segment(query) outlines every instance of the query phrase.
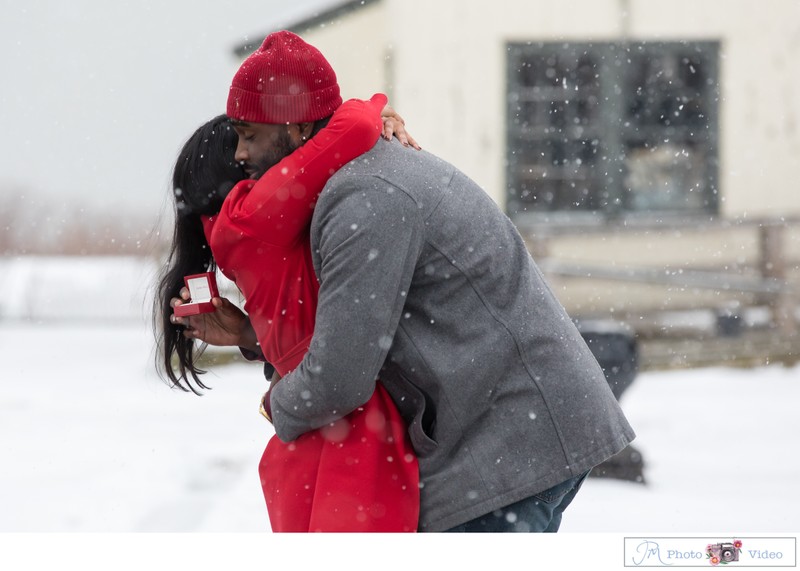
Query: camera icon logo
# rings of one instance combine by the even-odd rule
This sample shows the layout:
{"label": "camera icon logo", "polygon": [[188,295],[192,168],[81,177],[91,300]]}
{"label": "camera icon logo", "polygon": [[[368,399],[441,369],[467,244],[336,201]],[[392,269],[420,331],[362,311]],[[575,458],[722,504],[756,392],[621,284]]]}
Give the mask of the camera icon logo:
{"label": "camera icon logo", "polygon": [[741,540],[733,540],[730,542],[724,542],[708,545],[706,551],[707,558],[712,565],[724,564],[739,561],[739,556],[742,545]]}

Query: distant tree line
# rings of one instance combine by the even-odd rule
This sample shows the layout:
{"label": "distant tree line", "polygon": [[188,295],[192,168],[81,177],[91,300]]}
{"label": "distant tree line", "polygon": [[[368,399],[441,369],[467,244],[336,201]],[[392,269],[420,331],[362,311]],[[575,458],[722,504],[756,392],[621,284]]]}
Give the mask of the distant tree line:
{"label": "distant tree line", "polygon": [[151,214],[132,212],[124,207],[117,210],[102,210],[71,198],[68,204],[58,200],[4,187],[0,193],[0,256],[31,255],[128,255],[157,256],[163,252],[170,238],[169,233],[164,233],[163,228],[169,228],[171,220],[164,220],[172,214],[156,213]]}

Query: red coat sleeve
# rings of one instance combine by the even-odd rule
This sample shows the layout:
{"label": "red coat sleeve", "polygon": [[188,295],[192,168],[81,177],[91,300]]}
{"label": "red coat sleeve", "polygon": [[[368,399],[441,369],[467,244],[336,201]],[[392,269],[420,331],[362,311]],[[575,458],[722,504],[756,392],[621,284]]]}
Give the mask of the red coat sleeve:
{"label": "red coat sleeve", "polygon": [[278,246],[290,246],[307,232],[317,198],[327,181],[339,168],[372,148],[382,132],[382,121],[380,113],[388,100],[383,94],[377,94],[367,101],[353,99],[344,103],[336,110],[327,126],[306,143],[266,172],[255,184],[238,184],[226,199],[222,214],[233,222],[239,230],[266,243]]}

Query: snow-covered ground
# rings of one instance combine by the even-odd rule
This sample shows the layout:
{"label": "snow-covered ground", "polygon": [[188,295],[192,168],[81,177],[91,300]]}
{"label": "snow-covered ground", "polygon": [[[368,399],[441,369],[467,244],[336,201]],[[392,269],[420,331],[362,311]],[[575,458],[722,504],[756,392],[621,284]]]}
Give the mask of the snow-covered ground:
{"label": "snow-covered ground", "polygon": [[[243,363],[222,366],[208,375],[214,389],[201,398],[168,389],[155,375],[152,364],[153,336],[147,328],[137,322],[107,323],[37,323],[0,321],[0,363],[3,385],[0,395],[0,531],[233,531],[264,531],[269,529],[256,472],[257,462],[272,429],[256,412],[264,385],[259,366]],[[590,478],[566,516],[563,532],[697,532],[718,531],[774,533],[800,531],[800,458],[797,441],[800,431],[800,369],[777,366],[757,369],[708,369],[640,374],[621,402],[638,434],[635,444],[645,454],[647,485]]]}
{"label": "snow-covered ground", "polygon": [[[104,276],[104,288],[81,295],[39,296],[54,307],[57,319],[39,314],[40,300],[29,295],[27,316],[13,303],[0,313],[0,529],[0,568],[5,558],[9,548],[30,552],[25,540],[39,546],[44,531],[51,543],[65,532],[120,532],[125,537],[154,537],[130,532],[190,532],[190,536],[209,537],[197,532],[260,532],[258,542],[271,535],[255,467],[271,433],[270,425],[257,414],[258,402],[265,385],[259,366],[240,362],[218,367],[207,376],[214,389],[201,398],[170,389],[154,375],[152,333],[141,318],[145,303],[130,304],[118,281]],[[663,534],[743,536],[749,534],[798,534],[800,530],[800,457],[797,440],[800,435],[800,369],[777,366],[754,369],[704,369],[640,374],[621,402],[638,435],[635,445],[645,454],[647,485],[590,478],[565,516],[558,542],[570,534],[584,543],[601,534]],[[122,305],[136,308],[110,320],[80,320],[80,306],[112,291]],[[68,546],[92,540],[69,533]],[[139,278],[116,270],[112,274],[130,281]],[[169,533],[168,545],[186,536]],[[45,292],[62,281],[40,285]],[[442,546],[459,540],[441,538]]]}

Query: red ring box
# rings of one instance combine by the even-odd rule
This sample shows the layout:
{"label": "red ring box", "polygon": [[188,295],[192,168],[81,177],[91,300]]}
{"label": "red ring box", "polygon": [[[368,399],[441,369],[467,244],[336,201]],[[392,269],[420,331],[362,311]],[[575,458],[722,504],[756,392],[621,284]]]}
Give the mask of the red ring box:
{"label": "red ring box", "polygon": [[190,275],[184,277],[184,281],[190,293],[191,302],[178,305],[173,308],[174,315],[181,317],[185,317],[205,313],[213,312],[215,309],[210,300],[214,297],[219,297],[215,274],[211,271],[206,273]]}

